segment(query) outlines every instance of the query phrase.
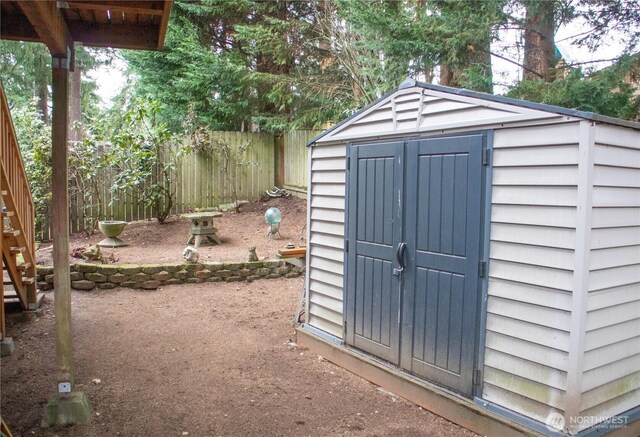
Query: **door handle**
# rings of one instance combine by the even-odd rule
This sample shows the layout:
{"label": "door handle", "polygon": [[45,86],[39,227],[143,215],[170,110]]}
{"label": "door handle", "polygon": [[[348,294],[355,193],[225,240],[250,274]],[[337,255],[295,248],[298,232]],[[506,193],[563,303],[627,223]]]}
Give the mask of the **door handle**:
{"label": "door handle", "polygon": [[406,248],[407,247],[406,242],[402,242],[397,245],[396,251],[396,260],[400,268],[393,269],[393,275],[399,276],[404,270],[406,266],[406,262],[405,258]]}

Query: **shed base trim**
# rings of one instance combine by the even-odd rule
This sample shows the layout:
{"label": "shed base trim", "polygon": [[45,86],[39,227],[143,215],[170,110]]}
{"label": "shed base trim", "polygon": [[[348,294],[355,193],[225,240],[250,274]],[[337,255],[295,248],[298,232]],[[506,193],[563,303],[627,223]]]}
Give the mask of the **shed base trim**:
{"label": "shed base trim", "polygon": [[[606,435],[608,437],[634,437],[640,435],[640,406],[613,417],[620,418],[624,418],[622,427],[619,423],[611,420],[583,430],[576,434],[575,437],[593,437]],[[550,437],[558,437],[571,436],[569,434],[551,431],[543,424],[513,411],[503,407],[479,398],[475,398],[476,404],[511,420],[524,425]]]}
{"label": "shed base trim", "polygon": [[498,415],[475,404],[470,400],[446,391],[442,388],[413,377],[399,370],[385,365],[376,361],[372,358],[347,347],[338,345],[310,332],[309,327],[296,329],[298,345],[309,349],[335,364],[348,370],[440,416],[460,425],[481,435],[493,436],[498,435],[521,436],[541,436],[542,434]]}

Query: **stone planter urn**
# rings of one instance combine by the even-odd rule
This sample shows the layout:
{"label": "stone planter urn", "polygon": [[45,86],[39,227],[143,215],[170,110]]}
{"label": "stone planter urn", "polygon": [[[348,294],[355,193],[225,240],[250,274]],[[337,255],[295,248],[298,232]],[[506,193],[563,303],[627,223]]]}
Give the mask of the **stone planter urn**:
{"label": "stone planter urn", "polygon": [[115,221],[107,220],[105,221],[99,221],[98,224],[100,231],[108,238],[106,238],[98,243],[98,246],[105,247],[121,247],[129,245],[120,239],[116,237],[121,234],[126,224],[126,221]]}

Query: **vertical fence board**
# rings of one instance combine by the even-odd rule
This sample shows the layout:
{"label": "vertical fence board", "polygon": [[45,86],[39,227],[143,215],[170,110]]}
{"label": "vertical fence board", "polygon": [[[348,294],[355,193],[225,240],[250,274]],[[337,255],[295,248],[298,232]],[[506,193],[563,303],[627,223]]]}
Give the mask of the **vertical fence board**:
{"label": "vertical fence board", "polygon": [[312,139],[319,135],[322,131],[314,130],[297,130],[283,134],[284,148],[284,186],[289,189],[305,192],[307,191],[308,161],[307,156],[308,150],[307,145]]}

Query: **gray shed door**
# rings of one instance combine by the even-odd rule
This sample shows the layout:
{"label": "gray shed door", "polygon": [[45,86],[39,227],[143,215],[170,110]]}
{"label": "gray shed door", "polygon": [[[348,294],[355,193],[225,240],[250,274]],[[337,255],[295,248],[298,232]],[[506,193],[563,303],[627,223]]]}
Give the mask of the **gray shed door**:
{"label": "gray shed door", "polygon": [[405,142],[350,147],[350,165],[347,215],[349,249],[347,261],[347,343],[393,363],[415,374],[466,395],[472,396],[475,360],[480,286],[479,273],[482,203],[482,151],[485,142],[482,134],[442,138],[413,140]]}
{"label": "gray shed door", "polygon": [[349,271],[347,301],[347,342],[397,365],[399,357],[400,277],[393,275],[395,251],[402,238],[402,211],[400,203],[402,191],[404,142],[350,147],[350,174],[349,185],[348,226],[350,233],[348,258],[347,262]]}

